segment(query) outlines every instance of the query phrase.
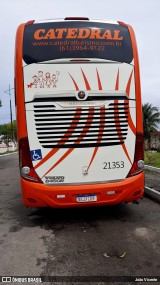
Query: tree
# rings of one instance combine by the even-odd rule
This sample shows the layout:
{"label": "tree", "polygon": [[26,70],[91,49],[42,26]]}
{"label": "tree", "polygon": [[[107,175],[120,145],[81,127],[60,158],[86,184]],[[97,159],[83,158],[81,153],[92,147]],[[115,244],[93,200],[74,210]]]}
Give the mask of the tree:
{"label": "tree", "polygon": [[145,103],[142,107],[143,114],[143,118],[144,136],[145,140],[148,140],[149,148],[150,146],[151,136],[151,132],[156,131],[157,131],[158,127],[158,125],[160,122],[160,112],[159,112],[157,107],[151,106],[153,105],[149,103]]}
{"label": "tree", "polygon": [[[6,124],[0,125],[0,135],[4,136],[3,137],[3,140],[5,144],[6,142],[7,146],[12,139],[11,126],[11,124],[10,123]],[[17,141],[17,131],[16,122],[14,119],[13,123],[13,127],[14,141]]]}

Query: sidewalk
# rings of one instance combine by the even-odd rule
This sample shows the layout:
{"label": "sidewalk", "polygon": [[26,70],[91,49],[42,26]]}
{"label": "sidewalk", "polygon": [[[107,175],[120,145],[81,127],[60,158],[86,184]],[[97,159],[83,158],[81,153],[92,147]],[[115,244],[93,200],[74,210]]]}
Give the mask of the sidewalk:
{"label": "sidewalk", "polygon": [[11,152],[1,153],[0,154],[0,158],[6,156],[12,155],[13,154],[18,153],[18,149],[16,150]]}

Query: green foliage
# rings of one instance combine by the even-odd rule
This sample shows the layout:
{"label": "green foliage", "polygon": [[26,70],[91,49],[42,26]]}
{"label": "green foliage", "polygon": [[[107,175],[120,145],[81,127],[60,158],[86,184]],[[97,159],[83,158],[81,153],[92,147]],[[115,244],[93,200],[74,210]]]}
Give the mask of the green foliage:
{"label": "green foliage", "polygon": [[[3,140],[8,146],[8,144],[12,139],[11,124],[9,123],[7,124],[0,125],[0,135],[3,135]],[[17,141],[17,127],[15,119],[13,122],[13,135],[14,141]]]}
{"label": "green foliage", "polygon": [[156,152],[146,151],[144,157],[145,164],[160,168],[160,153],[158,152]]}
{"label": "green foliage", "polygon": [[145,103],[142,108],[143,113],[143,117],[144,135],[145,139],[146,139],[150,140],[150,136],[152,131],[157,131],[158,127],[158,125],[160,122],[160,112],[159,112],[157,107],[151,106],[153,105],[149,103]]}

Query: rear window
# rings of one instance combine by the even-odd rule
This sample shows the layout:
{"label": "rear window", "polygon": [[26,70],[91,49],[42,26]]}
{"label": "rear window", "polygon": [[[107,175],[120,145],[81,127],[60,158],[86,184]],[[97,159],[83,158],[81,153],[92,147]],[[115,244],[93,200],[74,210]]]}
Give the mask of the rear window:
{"label": "rear window", "polygon": [[131,63],[133,56],[131,42],[129,32],[127,27],[119,25],[103,23],[74,21],[65,21],[61,22],[57,22],[39,23],[26,26],[24,31],[23,52],[23,58],[26,64],[28,64],[46,61],[58,59],[95,58],[116,61],[120,62]]}

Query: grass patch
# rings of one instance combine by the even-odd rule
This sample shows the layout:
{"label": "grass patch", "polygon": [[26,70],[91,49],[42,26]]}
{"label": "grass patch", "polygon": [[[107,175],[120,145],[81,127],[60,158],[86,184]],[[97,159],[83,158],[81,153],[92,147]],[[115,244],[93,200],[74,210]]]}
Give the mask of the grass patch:
{"label": "grass patch", "polygon": [[160,168],[160,152],[155,152],[145,151],[144,158],[145,164]]}

